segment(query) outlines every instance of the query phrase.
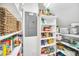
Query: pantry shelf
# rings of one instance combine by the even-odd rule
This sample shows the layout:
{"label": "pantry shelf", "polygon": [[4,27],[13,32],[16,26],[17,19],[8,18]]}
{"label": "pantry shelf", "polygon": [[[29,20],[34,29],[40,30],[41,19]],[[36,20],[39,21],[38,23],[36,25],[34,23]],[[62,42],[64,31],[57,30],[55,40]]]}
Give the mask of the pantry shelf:
{"label": "pantry shelf", "polygon": [[77,50],[75,51],[79,51],[79,49],[75,47],[68,43],[60,41],[62,42],[59,42],[71,48]]}
{"label": "pantry shelf", "polygon": [[41,26],[52,26],[52,27],[56,25],[54,24],[44,24]]}
{"label": "pantry shelf", "polygon": [[10,37],[23,31],[19,31],[17,32],[16,32],[3,36],[0,37],[0,40],[2,40]]}
{"label": "pantry shelf", "polygon": [[56,18],[58,16],[46,15],[42,15],[39,17],[44,17],[48,19],[49,18]]}
{"label": "pantry shelf", "polygon": [[55,43],[50,44],[42,45],[41,48],[51,46],[55,45]]}
{"label": "pantry shelf", "polygon": [[44,32],[50,33],[48,32],[53,33],[55,32],[52,31],[42,31],[42,33],[46,33]]}
{"label": "pantry shelf", "polygon": [[41,54],[41,56],[48,56],[50,55],[54,56],[52,55],[56,53],[54,52],[47,54]]}
{"label": "pantry shelf", "polygon": [[41,38],[41,40],[50,39],[48,38],[52,39],[50,38],[56,38],[54,37],[48,37],[46,38]]}
{"label": "pantry shelf", "polygon": [[21,48],[21,43],[19,46],[15,47],[11,54],[7,56],[17,56],[17,55]]}
{"label": "pantry shelf", "polygon": [[65,34],[57,33],[57,34],[69,37],[78,38],[79,38],[79,35],[69,34]]}
{"label": "pantry shelf", "polygon": [[57,52],[60,52],[67,56],[67,55],[64,51],[57,49]]}
{"label": "pantry shelf", "polygon": [[72,51],[65,48],[64,49],[64,50],[57,49],[57,52],[60,52],[66,56],[74,56],[76,54],[72,52]]}
{"label": "pantry shelf", "polygon": [[56,56],[56,51],[50,53],[47,55],[51,55],[55,54]]}

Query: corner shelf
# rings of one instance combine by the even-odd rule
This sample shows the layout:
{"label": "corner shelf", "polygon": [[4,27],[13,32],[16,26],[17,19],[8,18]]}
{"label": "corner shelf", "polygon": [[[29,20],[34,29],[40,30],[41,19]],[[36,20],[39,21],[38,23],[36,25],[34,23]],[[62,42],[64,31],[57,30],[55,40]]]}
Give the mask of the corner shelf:
{"label": "corner shelf", "polygon": [[[48,55],[56,54],[56,49],[55,46],[56,46],[56,32],[55,29],[56,29],[56,16],[52,16],[52,15],[49,16],[49,15],[43,15],[43,16],[39,16],[38,26],[39,28],[38,28],[38,35],[39,35],[39,38],[41,43],[41,40],[48,40],[48,39],[51,39],[55,41],[50,44],[49,44],[48,43],[44,45],[42,45],[40,44],[40,54],[41,56],[48,56]],[[41,50],[42,48],[46,47],[50,49],[49,46],[54,48],[55,51],[54,52],[50,52],[49,54],[41,54]],[[48,31],[45,31],[43,30],[44,27],[48,27],[48,29],[49,29]],[[50,33],[48,34],[49,36],[49,37],[45,35],[45,33]],[[46,22],[46,23],[43,23],[42,18],[44,20],[44,22]],[[44,35],[41,35],[41,33],[44,33]],[[42,36],[45,36],[45,37],[42,37]],[[51,29],[51,30],[50,29]],[[50,31],[49,30],[50,30]],[[51,34],[51,35],[50,35]]]}

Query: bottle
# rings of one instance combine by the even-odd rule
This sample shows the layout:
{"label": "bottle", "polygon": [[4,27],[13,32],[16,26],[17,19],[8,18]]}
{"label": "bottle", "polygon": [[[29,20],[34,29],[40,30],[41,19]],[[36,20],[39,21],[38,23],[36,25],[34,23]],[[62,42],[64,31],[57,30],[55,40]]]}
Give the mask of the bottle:
{"label": "bottle", "polygon": [[3,56],[6,56],[7,53],[6,52],[7,48],[6,50],[6,44],[3,44]]}
{"label": "bottle", "polygon": [[56,26],[56,32],[59,33],[59,26]]}

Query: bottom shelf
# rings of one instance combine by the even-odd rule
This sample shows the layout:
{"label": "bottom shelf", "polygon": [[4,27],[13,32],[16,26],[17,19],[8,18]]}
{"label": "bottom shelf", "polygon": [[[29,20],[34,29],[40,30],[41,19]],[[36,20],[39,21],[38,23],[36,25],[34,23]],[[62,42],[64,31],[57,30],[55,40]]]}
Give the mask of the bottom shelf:
{"label": "bottom shelf", "polygon": [[41,54],[41,56],[55,56],[55,53],[57,52],[51,52],[53,53],[45,54]]}
{"label": "bottom shelf", "polygon": [[66,56],[68,55],[62,50],[57,49],[57,52],[61,52],[62,53]]}
{"label": "bottom shelf", "polygon": [[69,47],[78,51],[79,51],[79,49],[72,45],[68,43],[62,41],[59,43],[61,43]]}
{"label": "bottom shelf", "polygon": [[75,53],[71,51],[66,49],[62,50],[57,49],[57,52],[60,52],[66,56],[75,56]]}
{"label": "bottom shelf", "polygon": [[17,56],[17,55],[21,48],[21,43],[20,46],[15,47],[11,54],[7,56]]}

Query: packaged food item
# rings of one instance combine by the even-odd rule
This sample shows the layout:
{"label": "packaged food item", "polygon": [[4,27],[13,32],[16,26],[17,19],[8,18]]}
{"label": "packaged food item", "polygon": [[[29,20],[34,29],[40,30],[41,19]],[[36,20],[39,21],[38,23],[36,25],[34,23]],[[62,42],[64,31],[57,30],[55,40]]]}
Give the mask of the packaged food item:
{"label": "packaged food item", "polygon": [[48,44],[50,44],[54,43],[54,39],[50,38],[47,40]]}
{"label": "packaged food item", "polygon": [[45,54],[46,52],[46,47],[45,47],[41,49],[41,54]]}
{"label": "packaged food item", "polygon": [[41,54],[48,54],[49,52],[47,47],[43,47],[41,50]]}
{"label": "packaged food item", "polygon": [[43,26],[44,25],[47,24],[46,20],[43,18],[41,18],[41,22]]}
{"label": "packaged food item", "polygon": [[50,33],[46,32],[45,33],[41,33],[41,35],[43,38],[48,37],[52,37],[53,35],[53,33],[48,32]]}
{"label": "packaged food item", "polygon": [[54,52],[55,51],[54,46],[50,46],[48,47],[50,51],[50,52]]}
{"label": "packaged food item", "polygon": [[3,56],[6,56],[7,52],[6,53],[7,48],[6,50],[6,44],[3,44]]}
{"label": "packaged food item", "polygon": [[10,40],[7,39],[5,40],[3,40],[3,56],[9,55],[11,52],[12,51],[11,46],[11,40],[9,39]]}
{"label": "packaged food item", "polygon": [[20,45],[21,44],[21,40],[18,38],[17,37],[14,41],[14,45],[15,47]]}
{"label": "packaged food item", "polygon": [[45,26],[43,29],[43,31],[51,31],[51,26]]}
{"label": "packaged food item", "polygon": [[45,45],[45,40],[41,40],[41,45]]}
{"label": "packaged food item", "polygon": [[50,12],[50,9],[46,8],[48,9],[45,9],[46,16],[47,15],[53,15],[53,16],[55,15]]}
{"label": "packaged food item", "polygon": [[45,9],[39,9],[39,15],[38,13],[39,17],[41,15],[51,15],[55,16],[55,14],[53,14],[49,11],[51,10],[47,8]]}
{"label": "packaged food item", "polygon": [[1,32],[1,36],[4,36],[6,34],[2,33]]}
{"label": "packaged food item", "polygon": [[7,51],[6,55],[9,55],[10,54],[12,50],[11,49],[11,40],[9,39],[10,40],[6,40],[6,53]]}
{"label": "packaged food item", "polygon": [[0,56],[4,55],[3,54],[3,52],[2,41],[0,39]]}
{"label": "packaged food item", "polygon": [[45,35],[45,33],[41,33],[41,37],[43,38],[47,37]]}
{"label": "packaged food item", "polygon": [[45,15],[45,11],[43,9],[39,9],[39,15],[38,13],[39,17],[41,15]]}
{"label": "packaged food item", "polygon": [[60,44],[57,44],[57,48],[61,50],[65,49],[64,48],[64,45]]}

